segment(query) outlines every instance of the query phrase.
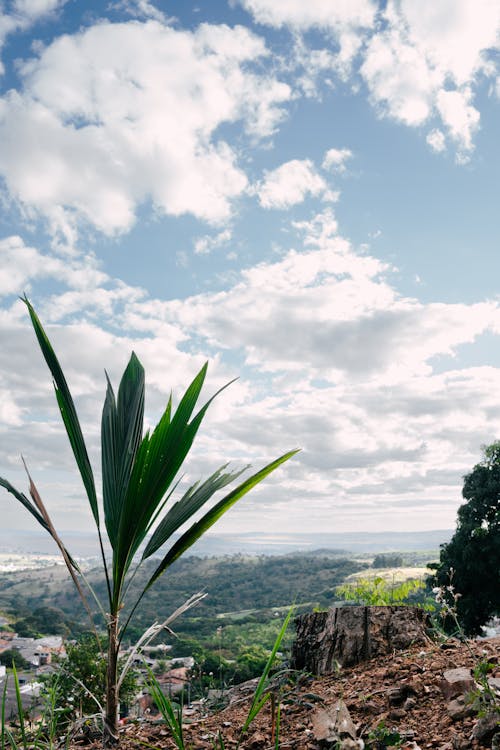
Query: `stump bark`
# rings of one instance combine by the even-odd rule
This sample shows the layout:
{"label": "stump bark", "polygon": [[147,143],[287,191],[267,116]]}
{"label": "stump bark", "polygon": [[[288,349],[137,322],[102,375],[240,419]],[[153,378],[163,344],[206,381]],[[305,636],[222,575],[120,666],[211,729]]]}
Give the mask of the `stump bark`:
{"label": "stump bark", "polygon": [[292,647],[291,666],[295,669],[302,669],[317,675],[322,675],[334,673],[338,666],[351,666],[368,659],[402,650],[416,644],[428,645],[429,639],[427,632],[430,627],[430,619],[428,614],[420,608],[404,606],[345,606],[331,609],[325,612],[310,613],[296,617],[296,638]]}

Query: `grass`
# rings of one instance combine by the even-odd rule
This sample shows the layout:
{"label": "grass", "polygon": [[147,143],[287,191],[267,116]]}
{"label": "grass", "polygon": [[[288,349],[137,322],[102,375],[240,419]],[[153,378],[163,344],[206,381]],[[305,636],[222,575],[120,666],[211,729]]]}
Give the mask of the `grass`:
{"label": "grass", "polygon": [[[250,726],[271,696],[270,688],[270,674],[289,624],[296,607],[291,607],[281,627],[258,683],[245,721],[241,730],[237,748],[239,748],[242,741]],[[183,731],[183,723],[182,705],[175,704],[162,690],[152,671],[148,668],[149,679],[148,684],[154,701],[170,731],[173,740],[179,750],[187,750],[184,740]],[[279,701],[273,712],[273,720],[272,733],[276,750],[279,748],[280,715]],[[223,736],[219,729],[217,737],[213,741],[213,750],[225,750],[225,744]]]}

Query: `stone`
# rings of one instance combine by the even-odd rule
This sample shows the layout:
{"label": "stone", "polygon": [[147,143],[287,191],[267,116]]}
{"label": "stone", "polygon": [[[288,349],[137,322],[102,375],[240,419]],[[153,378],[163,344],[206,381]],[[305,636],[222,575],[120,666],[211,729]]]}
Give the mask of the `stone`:
{"label": "stone", "polygon": [[364,750],[365,745],[362,739],[355,740],[348,738],[340,741],[339,750]]}
{"label": "stone", "polygon": [[494,711],[480,718],[476,723],[472,731],[472,737],[481,743],[488,742],[498,732],[500,725],[500,714]]}
{"label": "stone", "polygon": [[339,666],[351,666],[374,657],[388,655],[416,644],[428,645],[429,639],[426,632],[430,629],[430,619],[428,613],[418,607],[400,606],[345,606],[332,608],[326,612],[307,613],[296,618],[296,638],[292,647],[291,664],[292,668],[307,671],[313,674],[322,675],[335,673]]}
{"label": "stone", "polygon": [[344,739],[356,739],[356,729],[345,703],[340,699],[334,706],[326,708],[321,708],[316,711],[312,718],[312,732],[317,741],[331,743],[340,741]]}
{"label": "stone", "polygon": [[416,699],[412,697],[408,697],[405,701],[403,705],[403,707],[405,711],[409,711],[416,707],[417,707],[418,703]]}
{"label": "stone", "polygon": [[471,704],[466,702],[464,696],[458,696],[458,697],[448,702],[447,709],[448,714],[453,721],[459,721],[469,716],[474,715],[475,711]]}
{"label": "stone", "polygon": [[472,670],[462,667],[445,671],[439,685],[444,697],[448,701],[460,695],[463,695],[475,688],[475,682],[470,671]]}
{"label": "stone", "polygon": [[390,706],[402,706],[408,697],[415,695],[415,690],[411,683],[404,683],[396,687],[391,688],[387,691],[386,695]]}
{"label": "stone", "polygon": [[265,735],[259,731],[257,731],[248,738],[246,746],[252,750],[263,750],[268,743],[267,739]]}
{"label": "stone", "polygon": [[406,713],[405,709],[399,708],[393,708],[388,714],[388,718],[392,721],[396,721],[396,722],[401,720],[405,717]]}

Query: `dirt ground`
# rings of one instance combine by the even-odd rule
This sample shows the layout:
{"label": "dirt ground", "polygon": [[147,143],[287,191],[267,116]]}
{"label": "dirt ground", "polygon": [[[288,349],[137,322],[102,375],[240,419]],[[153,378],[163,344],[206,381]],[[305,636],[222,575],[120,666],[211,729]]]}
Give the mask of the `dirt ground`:
{"label": "dirt ground", "polygon": [[[313,717],[322,709],[332,708],[341,698],[348,708],[356,730],[356,737],[367,742],[368,735],[383,721],[387,729],[396,729],[403,740],[402,747],[414,750],[432,748],[447,750],[464,750],[468,748],[491,747],[491,736],[480,743],[470,735],[478,719],[475,715],[453,720],[448,713],[448,702],[444,697],[440,684],[445,670],[461,667],[473,668],[482,658],[498,666],[500,658],[500,637],[466,644],[451,640],[440,646],[433,643],[360,664],[352,668],[341,669],[337,674],[320,678],[301,675],[295,683],[276,686],[274,705],[280,704],[281,718],[278,743],[276,739],[276,722],[273,718],[271,700],[266,705],[239,744],[241,750],[274,750],[278,748],[294,750],[315,750],[335,747],[334,743],[318,739]],[[185,725],[184,730],[185,747],[191,750],[220,750],[214,742],[220,732],[226,750],[236,748],[249,707],[251,694],[250,687],[248,697],[240,690],[233,693],[231,704],[220,712]],[[176,747],[165,724],[141,724],[125,726],[120,747],[129,750],[146,745],[168,750]],[[398,692],[410,698],[400,706],[393,699]],[[492,676],[500,677],[500,665],[491,672]],[[85,743],[81,740],[74,745],[82,748]]]}

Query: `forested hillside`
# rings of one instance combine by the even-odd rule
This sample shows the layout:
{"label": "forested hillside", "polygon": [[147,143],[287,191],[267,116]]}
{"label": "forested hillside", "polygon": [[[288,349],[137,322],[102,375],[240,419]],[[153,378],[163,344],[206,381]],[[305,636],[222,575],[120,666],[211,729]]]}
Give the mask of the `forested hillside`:
{"label": "forested hillside", "polygon": [[[209,595],[194,611],[177,622],[176,630],[183,632],[209,628],[211,620],[225,613],[245,612],[250,614],[286,606],[294,602],[311,606],[328,606],[334,597],[334,589],[349,575],[364,568],[365,564],[354,559],[332,557],[325,555],[290,555],[278,556],[206,558],[190,557],[180,559],[145,597],[134,619],[131,635],[142,630],[154,621],[166,617],[195,592],[203,590]],[[87,626],[79,599],[64,569],[60,565],[35,572],[3,573],[0,577],[0,609],[11,614],[14,619],[32,620],[34,630],[55,628],[59,633],[63,620],[69,631]],[[101,574],[92,570],[86,575],[97,590],[103,589],[105,584]],[[148,570],[147,566],[134,585],[139,587]],[[52,608],[53,618],[47,615],[46,607]],[[41,609],[41,621],[37,622],[36,612]]]}

